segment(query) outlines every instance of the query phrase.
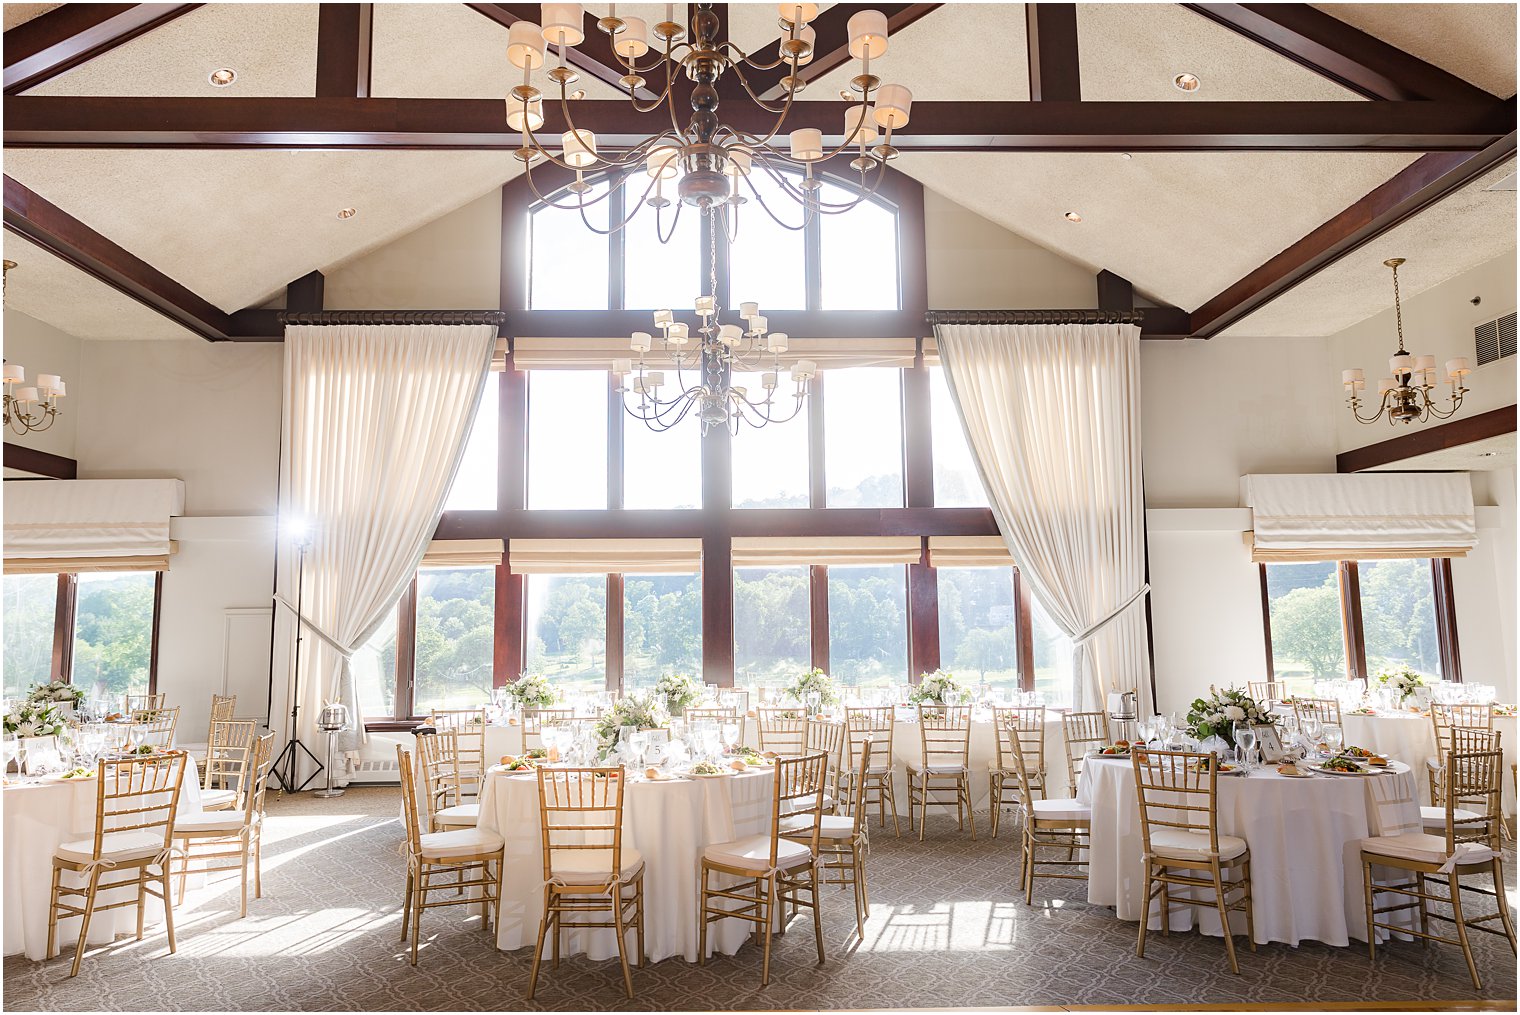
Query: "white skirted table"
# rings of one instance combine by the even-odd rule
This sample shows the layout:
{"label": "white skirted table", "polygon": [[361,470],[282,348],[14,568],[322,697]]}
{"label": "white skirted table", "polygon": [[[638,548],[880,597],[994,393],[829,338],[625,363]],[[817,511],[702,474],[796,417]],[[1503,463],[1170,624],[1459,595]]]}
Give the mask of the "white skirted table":
{"label": "white skirted table", "polygon": [[[1429,787],[1425,772],[1426,760],[1436,756],[1433,722],[1428,714],[1383,711],[1374,714],[1342,712],[1345,744],[1365,747],[1385,756],[1407,762],[1415,771],[1420,799],[1429,804]],[[1503,803],[1505,815],[1515,815],[1514,784],[1507,771],[1516,760],[1516,718],[1512,716],[1497,716],[1494,721],[1494,729],[1501,734],[1501,745],[1504,755]]]}
{"label": "white skirted table", "polygon": [[[53,854],[61,843],[94,837],[97,791],[96,779],[61,781],[45,778],[8,782],[3,789],[3,831],[4,955],[21,954],[37,962],[45,959],[51,887]],[[117,935],[136,931],[136,908],[128,907],[98,913],[92,918],[88,944],[108,943]],[[183,815],[202,812],[198,768],[194,758],[187,757],[177,813]],[[59,946],[70,946],[79,933],[77,917],[60,921],[58,935]],[[162,905],[151,898],[144,908],[147,923],[154,926],[162,921]],[[100,902],[109,903],[128,898],[127,888],[101,894]]]}
{"label": "white skirted table", "polygon": [[[1219,832],[1245,839],[1250,849],[1256,942],[1296,945],[1306,939],[1340,947],[1367,938],[1359,843],[1364,837],[1420,831],[1416,773],[1407,765],[1397,764],[1393,772],[1371,776],[1283,777],[1270,767],[1245,776],[1218,777]],[[1138,922],[1145,907],[1146,878],[1135,775],[1130,759],[1090,759],[1079,780],[1077,798],[1092,809],[1088,901],[1114,907],[1119,919]],[[1189,907],[1173,913],[1171,929],[1190,929],[1196,914],[1204,934],[1221,935],[1217,912]],[[1244,934],[1244,913],[1233,913],[1232,929]],[[1159,899],[1150,913],[1150,927],[1160,928]]]}
{"label": "white skirted table", "polygon": [[[646,958],[655,962],[674,956],[697,961],[699,860],[704,846],[769,831],[774,787],[773,771],[764,769],[724,777],[671,779],[654,782],[631,779],[624,794],[623,848],[636,848],[644,858]],[[479,826],[501,834],[505,841],[505,869],[497,946],[506,951],[535,945],[543,908],[542,834],[536,773],[509,774],[499,769],[488,772],[481,798]],[[566,954],[585,954],[596,961],[617,957],[615,932],[608,928],[564,934]],[[724,920],[708,929],[709,952],[733,953],[748,939],[753,925],[741,920]]]}

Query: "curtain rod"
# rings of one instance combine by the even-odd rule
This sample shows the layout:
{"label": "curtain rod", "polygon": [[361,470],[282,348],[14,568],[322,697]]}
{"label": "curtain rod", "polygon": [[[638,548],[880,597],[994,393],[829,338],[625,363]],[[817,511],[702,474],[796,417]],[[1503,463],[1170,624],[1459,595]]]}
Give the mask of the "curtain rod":
{"label": "curtain rod", "polygon": [[1109,311],[1090,309],[1052,310],[1048,309],[963,311],[931,310],[926,312],[926,322],[931,325],[988,325],[1009,324],[1013,325],[1070,324],[1140,324],[1144,318],[1144,307],[1126,311]]}
{"label": "curtain rod", "polygon": [[277,320],[282,325],[326,326],[353,325],[505,325],[508,313],[497,310],[363,311],[344,311],[296,312],[279,310]]}

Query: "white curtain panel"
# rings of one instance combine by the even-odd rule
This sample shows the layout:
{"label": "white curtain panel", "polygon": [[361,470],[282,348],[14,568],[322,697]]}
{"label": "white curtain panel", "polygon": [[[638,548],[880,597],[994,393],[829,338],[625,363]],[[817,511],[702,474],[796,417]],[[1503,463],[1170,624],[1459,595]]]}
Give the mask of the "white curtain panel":
{"label": "white curtain panel", "polygon": [[1143,707],[1150,697],[1144,609],[1144,512],[1141,471],[1139,329],[1130,325],[937,325],[937,343],[951,390],[1001,533],[1024,578],[1053,621],[1073,640],[1075,700],[1078,709],[1103,709],[1107,691],[1137,689]]}
{"label": "white curtain panel", "polygon": [[282,437],[280,597],[287,620],[296,602],[296,557],[289,537],[291,520],[305,520],[313,537],[305,557],[302,605],[305,633],[299,694],[301,739],[321,757],[315,722],[323,701],[340,700],[349,707],[350,727],[339,734],[338,748],[355,752],[366,740],[349,661],[391,614],[429,546],[458,466],[489,373],[496,332],[495,326],[289,326],[285,338],[285,399]]}

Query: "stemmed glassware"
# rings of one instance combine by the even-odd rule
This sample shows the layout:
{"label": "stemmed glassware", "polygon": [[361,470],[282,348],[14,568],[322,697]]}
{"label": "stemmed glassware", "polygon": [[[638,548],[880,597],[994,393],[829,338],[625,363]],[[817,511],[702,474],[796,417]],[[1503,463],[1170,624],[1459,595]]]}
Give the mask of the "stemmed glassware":
{"label": "stemmed glassware", "polygon": [[1322,734],[1325,742],[1329,748],[1332,755],[1339,753],[1344,741],[1344,732],[1341,726],[1333,724],[1324,724]]}
{"label": "stemmed glassware", "polygon": [[1239,754],[1242,767],[1248,771],[1252,769],[1254,762],[1254,750],[1257,738],[1255,729],[1247,722],[1236,722],[1233,727],[1233,733],[1236,745],[1239,749]]}
{"label": "stemmed glassware", "polygon": [[1317,715],[1304,715],[1301,720],[1302,733],[1309,751],[1317,751],[1320,738],[1322,724]]}

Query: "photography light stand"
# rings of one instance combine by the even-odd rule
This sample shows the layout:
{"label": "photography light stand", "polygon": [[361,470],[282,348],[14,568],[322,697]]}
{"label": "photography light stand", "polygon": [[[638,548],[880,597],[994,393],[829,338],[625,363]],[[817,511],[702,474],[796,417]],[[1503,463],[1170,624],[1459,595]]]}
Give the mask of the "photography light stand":
{"label": "photography light stand", "polygon": [[[324,765],[300,740],[297,733],[300,693],[301,646],[303,639],[304,558],[311,545],[311,535],[307,530],[298,534],[295,541],[298,554],[295,652],[294,671],[291,690],[292,704],[287,744],[275,761],[271,770],[282,792],[301,792],[325,769]],[[296,784],[300,754],[304,754],[317,767],[300,785]]]}

